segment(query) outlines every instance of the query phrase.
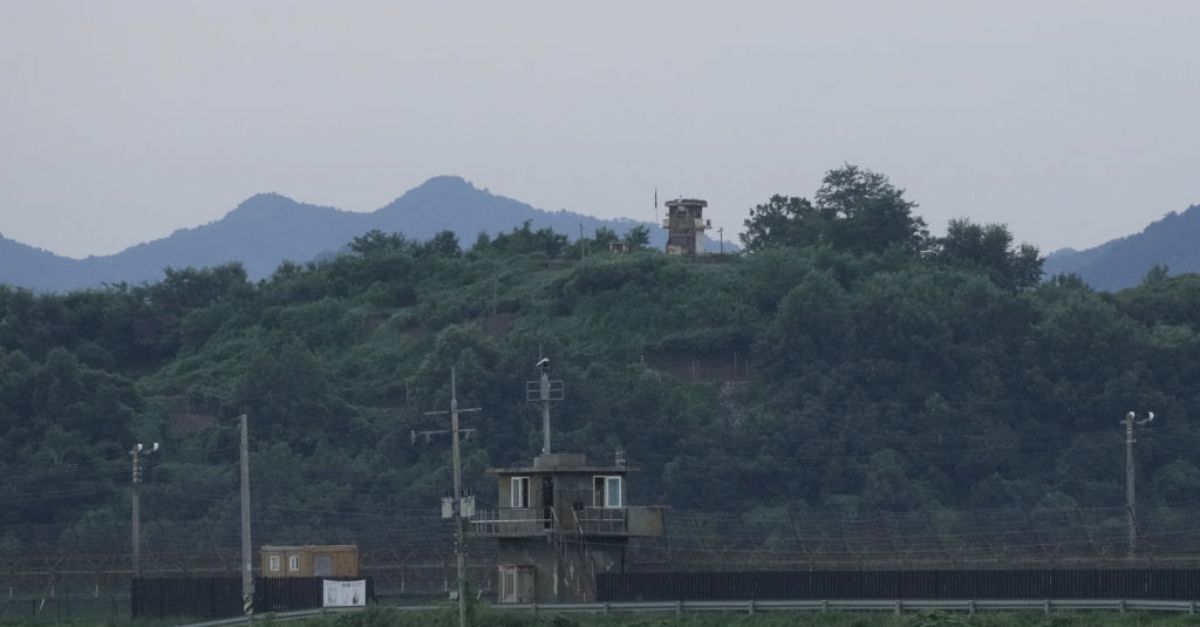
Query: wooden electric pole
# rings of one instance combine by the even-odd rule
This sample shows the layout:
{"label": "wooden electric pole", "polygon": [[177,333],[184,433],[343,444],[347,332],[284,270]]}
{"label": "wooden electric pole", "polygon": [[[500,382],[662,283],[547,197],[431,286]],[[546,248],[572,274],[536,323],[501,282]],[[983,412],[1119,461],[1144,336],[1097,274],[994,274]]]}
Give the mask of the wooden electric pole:
{"label": "wooden electric pole", "polygon": [[[457,568],[457,587],[459,627],[466,627],[466,609],[465,534],[464,504],[461,471],[459,414],[482,411],[479,407],[462,409],[458,407],[456,388],[456,369],[451,367],[451,397],[449,410],[425,412],[425,415],[444,415],[449,413],[451,417],[451,430],[453,477],[453,516],[455,523],[455,549]],[[423,432],[426,436],[442,432]],[[416,431],[412,435],[415,443]]]}

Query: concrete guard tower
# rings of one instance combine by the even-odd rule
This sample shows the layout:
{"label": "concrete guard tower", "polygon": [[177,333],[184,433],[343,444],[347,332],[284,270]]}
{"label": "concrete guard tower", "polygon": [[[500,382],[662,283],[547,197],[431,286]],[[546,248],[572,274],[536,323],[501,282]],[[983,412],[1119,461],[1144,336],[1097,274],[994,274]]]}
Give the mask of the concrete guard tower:
{"label": "concrete guard tower", "polygon": [[541,382],[530,382],[530,396],[536,387],[544,405],[546,434],[543,454],[534,458],[532,465],[488,469],[498,480],[498,510],[480,510],[472,523],[475,536],[497,539],[499,575],[498,598],[500,603],[592,602],[596,597],[596,573],[624,573],[629,539],[635,537],[661,537],[664,532],[663,507],[628,505],[627,477],[638,469],[628,466],[619,451],[612,465],[592,464],[582,454],[550,453],[548,409],[550,400],[562,400],[561,382],[550,382],[543,367]]}
{"label": "concrete guard tower", "polygon": [[680,198],[666,202],[667,214],[662,223],[663,228],[668,229],[668,240],[666,246],[666,254],[692,256],[704,254],[704,231],[711,227],[710,222],[703,218],[703,212],[708,203],[704,200]]}

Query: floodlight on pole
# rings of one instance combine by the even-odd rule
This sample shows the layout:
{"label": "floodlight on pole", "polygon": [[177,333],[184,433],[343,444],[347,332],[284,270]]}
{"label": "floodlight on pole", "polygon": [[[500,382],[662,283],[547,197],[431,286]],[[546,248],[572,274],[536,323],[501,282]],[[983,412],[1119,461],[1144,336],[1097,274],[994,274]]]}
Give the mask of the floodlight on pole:
{"label": "floodlight on pole", "polygon": [[129,452],[132,461],[131,478],[131,542],[134,576],[139,578],[141,571],[140,520],[140,485],[143,479],[143,472],[141,456],[157,452],[159,448],[158,442],[154,442],[148,451],[141,442],[137,442]]}
{"label": "floodlight on pole", "polygon": [[1135,485],[1135,464],[1134,459],[1135,427],[1148,425],[1155,420],[1155,412],[1148,412],[1144,418],[1138,420],[1136,411],[1128,411],[1123,422],[1126,429],[1126,486],[1128,529],[1128,555],[1131,559],[1136,556],[1137,546],[1137,523]]}

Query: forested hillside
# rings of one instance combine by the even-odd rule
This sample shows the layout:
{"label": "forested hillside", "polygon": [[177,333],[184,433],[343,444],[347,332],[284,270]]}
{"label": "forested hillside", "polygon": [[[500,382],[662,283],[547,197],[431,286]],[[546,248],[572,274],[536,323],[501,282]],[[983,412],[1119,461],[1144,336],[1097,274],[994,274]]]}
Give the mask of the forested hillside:
{"label": "forested hillside", "polygon": [[14,551],[71,536],[120,543],[110,532],[128,518],[129,449],[135,441],[164,443],[149,461],[143,513],[148,528],[171,529],[179,543],[236,522],[236,415],[250,415],[257,538],[277,542],[356,540],[355,520],[415,511],[435,513],[449,483],[447,443],[410,438],[411,431],[446,427],[423,412],[448,406],[450,366],[457,366],[460,398],[484,411],[463,419],[479,433],[465,445],[468,479],[486,505],[496,497],[485,467],[527,461],[540,449],[540,412],[523,400],[539,352],[552,357],[555,377],[567,381],[567,400],[555,407],[555,448],[609,461],[618,447],[640,469],[629,499],[695,510],[743,512],[770,507],[858,512],[977,508],[1108,507],[1124,504],[1123,415],[1154,410],[1160,418],[1138,435],[1139,497],[1146,508],[1195,502],[1200,475],[1191,453],[1200,441],[1200,276],[1152,277],[1142,285],[1116,294],[1097,293],[1073,277],[1040,283],[1040,258],[999,226],[954,222],[945,238],[930,238],[911,201],[881,176],[848,166],[830,173],[812,199],[776,196],[749,212],[744,255],[685,259],[647,249],[644,231],[630,234],[631,254],[607,253],[608,230],[584,245],[529,225],[463,245],[449,232],[420,243],[377,231],[354,239],[347,254],[305,265],[285,263],[264,281],[250,281],[240,265],[170,271],[158,283],[47,295],[0,287],[0,549]]}

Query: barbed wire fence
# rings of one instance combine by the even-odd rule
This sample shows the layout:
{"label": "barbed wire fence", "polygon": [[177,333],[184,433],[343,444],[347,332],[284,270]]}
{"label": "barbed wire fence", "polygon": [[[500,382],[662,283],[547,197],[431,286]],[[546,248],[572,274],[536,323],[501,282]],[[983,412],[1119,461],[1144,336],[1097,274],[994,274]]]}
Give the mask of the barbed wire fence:
{"label": "barbed wire fence", "polygon": [[[853,513],[783,507],[754,512],[709,512],[668,510],[664,537],[637,539],[631,544],[626,569],[636,572],[844,569],[956,569],[1044,567],[1200,567],[1200,507],[1185,504],[1139,511],[1139,552],[1131,559],[1127,554],[1127,514],[1124,508],[920,510]],[[52,616],[84,612],[116,616],[128,611],[129,584],[132,577],[128,525],[115,523],[87,528],[27,524],[24,545],[0,547],[0,616],[50,611]],[[455,581],[451,525],[437,516],[410,512],[328,515],[337,522],[336,531],[322,536],[320,542],[358,544],[361,574],[374,578],[377,594],[393,600],[435,598],[450,591]],[[193,521],[161,521],[147,526],[142,555],[144,573],[149,577],[234,576],[238,572],[239,556],[236,520],[217,525]],[[485,595],[496,588],[496,541],[473,537],[468,546],[468,572],[476,590]],[[272,527],[256,524],[256,544],[271,543]]]}

